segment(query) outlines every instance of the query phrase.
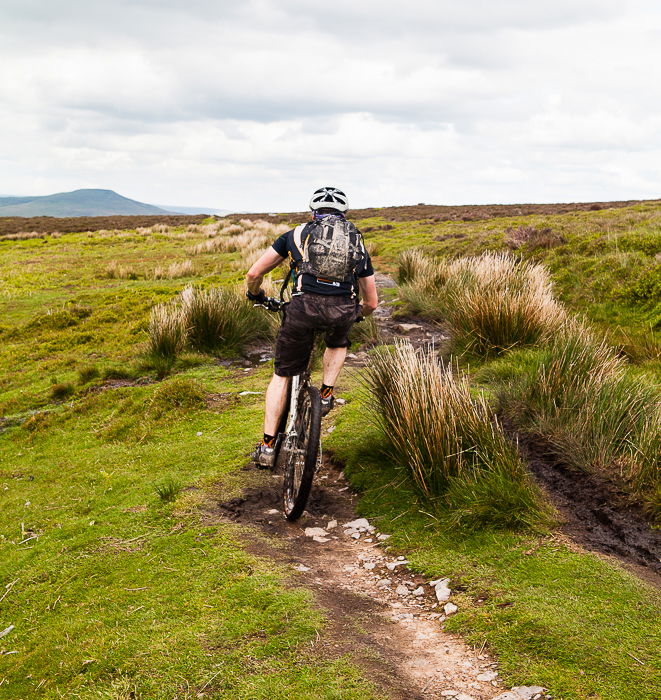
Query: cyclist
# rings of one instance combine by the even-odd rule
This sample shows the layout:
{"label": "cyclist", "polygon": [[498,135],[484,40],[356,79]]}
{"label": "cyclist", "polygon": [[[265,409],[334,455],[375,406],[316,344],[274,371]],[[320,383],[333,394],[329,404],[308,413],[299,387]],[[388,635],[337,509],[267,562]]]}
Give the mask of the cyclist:
{"label": "cyclist", "polygon": [[[254,459],[258,466],[269,468],[275,463],[274,444],[280,418],[285,408],[290,377],[300,374],[307,366],[312,350],[315,330],[324,330],[326,347],[323,358],[323,382],[321,387],[322,415],[326,415],[334,405],[333,388],[345,361],[349,343],[348,334],[358,315],[367,316],[377,308],[378,300],[372,264],[359,233],[346,219],[348,200],[343,191],[333,187],[322,187],[313,193],[309,206],[313,213],[313,220],[281,235],[265,253],[252,265],[247,274],[247,298],[262,304],[267,298],[261,287],[264,275],[289,258],[293,276],[292,300],[288,307],[276,340],[274,374],[267,388],[263,440],[255,452]],[[319,229],[325,227],[326,235],[335,235],[335,230],[352,232],[358,261],[345,281],[332,280],[306,271],[311,269],[306,251],[306,245]],[[323,246],[314,246],[324,256]]]}

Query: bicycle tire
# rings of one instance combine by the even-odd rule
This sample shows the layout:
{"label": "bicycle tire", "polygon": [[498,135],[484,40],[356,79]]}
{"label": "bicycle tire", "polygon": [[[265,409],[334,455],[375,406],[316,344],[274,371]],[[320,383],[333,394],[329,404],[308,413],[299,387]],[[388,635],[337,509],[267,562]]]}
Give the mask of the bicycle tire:
{"label": "bicycle tire", "polygon": [[305,509],[309,496],[316,467],[319,452],[321,423],[321,397],[318,389],[308,386],[300,395],[299,416],[296,427],[296,444],[285,445],[286,455],[284,470],[283,497],[283,509],[287,520],[294,521],[298,519]]}

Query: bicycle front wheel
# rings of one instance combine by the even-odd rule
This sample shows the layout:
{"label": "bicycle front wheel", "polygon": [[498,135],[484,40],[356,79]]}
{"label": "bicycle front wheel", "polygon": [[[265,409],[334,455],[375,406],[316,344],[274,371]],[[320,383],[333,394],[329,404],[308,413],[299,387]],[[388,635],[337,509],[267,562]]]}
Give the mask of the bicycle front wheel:
{"label": "bicycle front wheel", "polygon": [[311,488],[320,448],[321,412],[321,400],[319,392],[315,387],[306,387],[299,395],[298,415],[295,426],[296,436],[283,447],[286,451],[284,470],[283,505],[285,515],[288,520],[293,521],[299,518],[303,512],[307,503]]}

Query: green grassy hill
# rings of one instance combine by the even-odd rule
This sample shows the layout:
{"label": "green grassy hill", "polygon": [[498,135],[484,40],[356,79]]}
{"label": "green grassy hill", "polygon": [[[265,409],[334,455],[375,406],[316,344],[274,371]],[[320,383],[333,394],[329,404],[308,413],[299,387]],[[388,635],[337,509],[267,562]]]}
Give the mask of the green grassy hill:
{"label": "green grassy hill", "polygon": [[47,216],[60,217],[126,215],[153,215],[170,213],[161,208],[124,197],[111,190],[97,189],[81,189],[75,191],[35,197],[0,197],[0,217],[26,217]]}
{"label": "green grassy hill", "polygon": [[[244,368],[236,345],[205,352],[188,346],[166,361],[148,354],[151,308],[174,301],[187,284],[230,289],[241,285],[248,265],[277,233],[274,228],[236,220],[134,230],[67,233],[0,243],[0,634],[0,698],[357,698],[388,697],[371,680],[375,676],[351,655],[316,656],[313,642],[328,633],[324,616],[309,590],[293,585],[292,571],[246,551],[243,529],[208,517],[216,505],[259,479],[241,470],[262,429],[262,392],[272,371],[268,362]],[[501,675],[509,684],[542,683],[558,698],[655,699],[659,685],[659,592],[616,564],[580,550],[543,519],[532,528],[489,522],[490,504],[480,527],[468,527],[447,501],[425,502],[400,459],[380,451],[385,442],[357,376],[346,374],[340,389],[350,401],[335,417],[337,429],[326,440],[361,495],[360,510],[391,535],[388,545],[428,577],[450,576],[459,593],[461,611],[448,626],[498,658]],[[594,333],[604,334],[630,373],[657,387],[661,374],[661,203],[643,203],[621,208],[507,216],[470,221],[419,219],[396,221],[375,215],[359,220],[377,269],[397,277],[400,253],[416,247],[440,261],[492,251],[510,251],[525,261],[547,265],[558,296],[570,312],[585,315]],[[471,382],[470,391],[496,408],[500,380],[528,366],[520,354],[506,352],[461,363]],[[402,314],[409,313],[400,289],[392,289],[388,298]]]}

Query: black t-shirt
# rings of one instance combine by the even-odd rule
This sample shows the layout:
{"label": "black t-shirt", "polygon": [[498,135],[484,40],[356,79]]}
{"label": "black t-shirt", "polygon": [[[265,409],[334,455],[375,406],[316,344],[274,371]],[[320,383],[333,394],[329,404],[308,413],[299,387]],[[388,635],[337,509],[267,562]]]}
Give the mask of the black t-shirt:
{"label": "black t-shirt", "polygon": [[[334,282],[322,281],[312,275],[306,273],[302,274],[302,281],[300,285],[300,291],[324,295],[353,296],[358,294],[356,278],[361,278],[373,275],[374,271],[369,254],[365,249],[365,256],[356,269],[354,280],[349,282]],[[295,264],[299,264],[302,260],[302,256],[294,242],[294,228],[281,235],[272,245],[273,249],[282,257],[293,259]],[[298,288],[296,273],[294,269],[294,289]],[[305,230],[302,238],[305,240]]]}

